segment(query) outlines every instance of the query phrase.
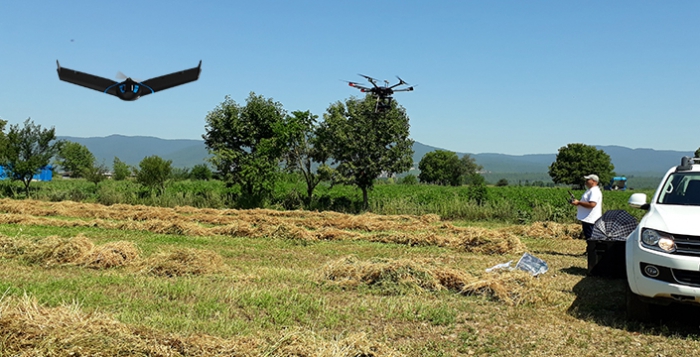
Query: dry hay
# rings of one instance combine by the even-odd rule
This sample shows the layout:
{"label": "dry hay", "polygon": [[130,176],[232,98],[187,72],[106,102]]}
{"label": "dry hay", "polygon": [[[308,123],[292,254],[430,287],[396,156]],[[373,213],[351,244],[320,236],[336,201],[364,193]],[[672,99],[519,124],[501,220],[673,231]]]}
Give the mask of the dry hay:
{"label": "dry hay", "polygon": [[84,265],[92,268],[103,269],[127,265],[136,260],[140,254],[134,243],[125,241],[120,241],[108,243],[101,246],[97,246],[85,236],[81,235],[70,238],[63,238],[56,236],[50,236],[33,243],[27,239],[16,238],[0,235],[0,256],[11,257],[24,257],[29,263],[42,264],[47,266],[58,265]]}
{"label": "dry hay", "polygon": [[[493,254],[516,253],[523,251],[523,245],[510,229],[493,230],[469,227],[456,227],[447,222],[439,222],[440,217],[436,215],[403,215],[387,216],[368,213],[360,215],[351,215],[334,212],[288,211],[278,211],[262,209],[244,210],[226,210],[199,209],[188,207],[168,208],[144,206],[118,205],[109,206],[68,202],[51,203],[49,208],[40,208],[48,204],[38,201],[26,200],[22,201],[2,200],[6,211],[23,212],[27,211],[53,213],[81,218],[74,220],[32,216],[24,213],[11,213],[0,215],[0,223],[70,227],[96,227],[111,229],[147,231],[162,234],[198,236],[224,236],[286,239],[307,242],[319,240],[364,240],[411,245],[429,245],[461,249],[474,253]],[[569,234],[568,226],[548,223],[539,225],[551,231],[557,227],[559,234]]]}
{"label": "dry hay", "polygon": [[71,238],[63,238],[56,236],[50,236],[38,241],[32,249],[25,255],[30,262],[44,264],[48,266],[54,265],[73,264],[80,264],[88,257],[94,248],[94,243],[83,235],[79,235]]}
{"label": "dry hay", "polygon": [[256,229],[254,234],[259,237],[266,237],[274,239],[294,240],[308,242],[317,240],[315,236],[310,233],[306,230],[287,223],[281,223],[276,226],[261,226]]}
{"label": "dry hay", "polygon": [[375,259],[367,261],[361,261],[352,255],[329,263],[321,270],[323,280],[330,280],[343,287],[354,288],[362,284],[379,287],[385,290],[392,287],[402,287],[414,290],[422,290],[435,291],[449,289],[457,291],[470,282],[474,280],[469,274],[450,269],[446,269],[434,266],[431,262],[425,261],[421,262],[404,259],[395,260],[391,259]]}
{"label": "dry hay", "polygon": [[327,340],[312,331],[299,329],[283,330],[279,336],[265,338],[238,336],[228,339],[199,334],[186,336],[126,325],[103,313],[97,312],[84,313],[76,303],[49,308],[40,305],[35,298],[26,296],[19,298],[4,298],[0,303],[0,334],[3,338],[2,345],[2,355],[21,357],[46,356],[64,357],[87,356],[134,356],[174,357],[183,356],[199,357],[212,356],[229,356],[250,357],[263,355],[285,357],[356,357],[361,356],[384,357],[397,357],[403,355],[382,343],[370,340],[365,333],[350,333],[346,337]]}
{"label": "dry hay", "polygon": [[546,285],[544,281],[545,277],[534,277],[527,272],[519,270],[513,270],[511,271],[501,271],[488,274],[479,280],[466,285],[461,289],[460,293],[467,295],[478,295],[485,296],[510,305],[553,303],[561,299],[561,293],[554,289]]}
{"label": "dry hay", "polygon": [[32,248],[32,244],[26,240],[11,237],[0,234],[0,256],[7,257],[12,257],[19,256],[25,254],[28,250]]}
{"label": "dry hay", "polygon": [[375,233],[365,236],[364,239],[375,242],[390,243],[400,244],[412,246],[429,246],[452,247],[458,246],[458,239],[451,235],[442,235],[431,232],[382,232],[380,233]]}
{"label": "dry hay", "polygon": [[237,237],[246,237],[253,236],[254,231],[247,222],[242,224],[230,224],[223,226],[213,227],[209,228],[209,232],[213,235],[219,235]]}
{"label": "dry hay", "polygon": [[511,233],[475,227],[466,227],[464,228],[458,228],[458,245],[463,248],[468,252],[486,254],[515,254],[525,252],[525,247],[518,237]]}
{"label": "dry hay", "polygon": [[138,248],[132,242],[124,241],[118,241],[116,242],[111,242],[94,248],[85,258],[82,263],[89,267],[99,269],[104,269],[123,266],[127,265],[135,261],[139,256]]}
{"label": "dry hay", "polygon": [[4,299],[0,308],[0,333],[3,337],[2,346],[4,355],[21,357],[40,356],[130,356],[135,355],[165,357],[176,356],[205,356],[220,355],[255,356],[255,350],[260,346],[254,338],[240,338],[228,340],[207,336],[198,336],[186,337],[146,330],[142,328],[137,329],[121,323],[106,315],[98,312],[84,313],[80,311],[80,307],[74,304],[48,308],[39,305],[36,299],[25,296],[20,299]]}
{"label": "dry hay", "polygon": [[499,231],[507,232],[521,236],[525,236],[534,238],[551,239],[561,239],[565,240],[570,239],[578,239],[581,234],[581,226],[578,224],[565,224],[553,222],[535,222],[528,226],[520,225],[503,228]]}
{"label": "dry hay", "polygon": [[138,269],[142,272],[159,276],[171,277],[189,275],[198,275],[214,273],[226,271],[227,267],[219,254],[214,251],[193,249],[177,249],[173,251],[155,254],[147,259],[145,259],[138,264]]}
{"label": "dry hay", "polygon": [[267,344],[273,346],[265,351],[265,356],[289,357],[383,357],[398,357],[404,355],[380,342],[369,340],[366,333],[352,333],[343,338],[330,341],[324,339],[311,331],[296,328],[286,331],[279,339],[270,339]]}
{"label": "dry hay", "polygon": [[362,236],[360,233],[342,230],[335,228],[330,227],[326,227],[317,230],[311,233],[319,240],[352,240]]}

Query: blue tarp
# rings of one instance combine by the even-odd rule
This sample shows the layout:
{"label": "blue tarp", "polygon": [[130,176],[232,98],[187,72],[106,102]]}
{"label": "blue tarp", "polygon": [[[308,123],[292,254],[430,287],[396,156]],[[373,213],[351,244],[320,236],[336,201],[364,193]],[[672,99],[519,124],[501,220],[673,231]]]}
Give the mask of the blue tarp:
{"label": "blue tarp", "polygon": [[[42,168],[41,168],[39,172],[33,176],[33,180],[40,181],[51,181],[52,179],[52,169],[53,169],[51,165],[49,165]],[[7,179],[7,176],[3,167],[1,165],[0,167],[0,179]]]}

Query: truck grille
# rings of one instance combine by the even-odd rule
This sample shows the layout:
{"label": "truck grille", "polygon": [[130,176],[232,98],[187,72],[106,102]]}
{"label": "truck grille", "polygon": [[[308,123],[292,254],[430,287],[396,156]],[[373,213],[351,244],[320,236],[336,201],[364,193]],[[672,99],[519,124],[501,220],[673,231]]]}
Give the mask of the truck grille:
{"label": "truck grille", "polygon": [[676,250],[675,254],[681,255],[692,256],[700,256],[700,236],[682,235],[673,234],[674,240],[676,244]]}
{"label": "truck grille", "polygon": [[673,276],[678,283],[685,285],[700,286],[700,272],[684,270],[672,269]]}

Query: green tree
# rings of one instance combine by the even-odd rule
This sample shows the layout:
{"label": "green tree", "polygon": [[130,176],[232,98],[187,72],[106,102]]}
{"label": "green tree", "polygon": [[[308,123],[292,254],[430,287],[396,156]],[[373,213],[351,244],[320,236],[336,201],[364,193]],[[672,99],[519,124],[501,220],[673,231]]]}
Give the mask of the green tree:
{"label": "green tree", "polygon": [[391,102],[391,107],[379,113],[375,112],[376,98],[368,95],[362,100],[354,98],[332,104],[324,115],[324,120],[317,131],[318,138],[317,145],[328,152],[333,164],[337,164],[336,173],[341,183],[354,185],[362,190],[364,208],[368,207],[368,190],[373,187],[375,179],[382,173],[386,173],[389,177],[393,174],[407,171],[412,166],[413,140],[409,139],[409,118],[402,107],[399,107],[395,100]]}
{"label": "green tree", "polygon": [[214,156],[210,159],[228,186],[239,185],[245,200],[244,205],[251,206],[258,205],[272,193],[274,183],[280,172],[280,164],[284,150],[284,119],[286,115],[281,103],[263,97],[251,92],[244,106],[240,106],[228,96],[221,104],[207,114],[204,139],[207,149]]}
{"label": "green tree", "polygon": [[210,168],[205,164],[196,164],[192,169],[190,173],[190,175],[193,179],[198,180],[211,180],[213,176],[213,174]]}
{"label": "green tree", "polygon": [[310,111],[294,111],[291,116],[287,116],[285,126],[286,128],[284,141],[288,150],[285,151],[284,156],[285,162],[288,170],[295,172],[300,172],[305,181],[307,188],[307,203],[311,202],[314,190],[321,181],[330,179],[332,173],[332,169],[324,163],[328,160],[328,153],[323,146],[316,144],[317,116],[310,113]]}
{"label": "green tree", "polygon": [[416,176],[412,174],[409,174],[404,177],[398,180],[397,182],[398,184],[407,185],[414,185],[418,184],[418,180]]}
{"label": "green tree", "polygon": [[4,159],[2,158],[5,156],[6,152],[7,140],[4,132],[7,121],[0,119],[0,163],[2,163]]}
{"label": "green tree", "polygon": [[460,159],[461,172],[462,178],[462,183],[467,184],[471,184],[470,179],[481,170],[484,168],[477,164],[475,159],[468,154],[464,154]]}
{"label": "green tree", "polygon": [[[42,167],[49,165],[51,159],[58,151],[62,143],[61,141],[56,141],[55,132],[55,128],[47,129],[42,129],[40,125],[35,125],[31,119],[26,119],[22,127],[17,124],[11,125],[8,132],[4,137],[4,149],[0,159],[0,165],[4,167],[7,176],[14,180],[20,180],[24,185],[26,194],[28,198],[30,193],[29,188],[34,175],[38,173]],[[5,123],[0,123],[0,127],[4,127]]]}
{"label": "green tree", "polygon": [[88,182],[91,182],[98,186],[100,182],[106,179],[108,170],[104,163],[99,165],[92,165],[89,167],[82,169],[81,174]]}
{"label": "green tree", "polygon": [[113,174],[112,176],[114,180],[120,181],[125,179],[130,176],[131,172],[129,165],[128,165],[115,156],[113,162]]}
{"label": "green tree", "polygon": [[476,173],[472,174],[468,180],[470,183],[468,190],[468,196],[470,200],[475,201],[479,205],[484,204],[488,199],[488,191],[486,187],[486,183],[484,177],[481,175]]}
{"label": "green tree", "polygon": [[91,168],[94,168],[95,158],[88,148],[81,144],[75,142],[65,141],[60,147],[56,156],[58,165],[62,167],[64,171],[68,173],[72,177],[81,177],[84,170]]}
{"label": "green tree", "polygon": [[495,186],[499,187],[503,187],[508,186],[509,183],[507,179],[503,178],[501,178],[496,182]]}
{"label": "green tree", "polygon": [[586,145],[579,143],[573,143],[559,149],[555,162],[549,166],[549,174],[555,184],[569,184],[583,187],[585,181],[584,176],[590,174],[598,174],[601,183],[608,182],[611,178],[615,176],[614,168],[609,155],[602,150],[598,150],[594,146]]}
{"label": "green tree", "polygon": [[186,180],[190,178],[190,170],[189,168],[185,168],[175,167],[177,168],[172,168],[170,178],[174,181],[182,181]]}
{"label": "green tree", "polygon": [[457,154],[453,152],[444,150],[436,150],[431,152],[426,153],[420,161],[419,166],[420,173],[418,179],[423,183],[442,185],[460,186],[462,179],[462,171],[459,158]]}
{"label": "green tree", "polygon": [[165,160],[156,155],[152,156],[146,157],[139,163],[139,169],[136,178],[137,182],[147,187],[152,191],[156,191],[158,195],[165,191],[165,184],[167,180],[171,175],[172,167],[171,169],[172,160]]}
{"label": "green tree", "polygon": [[700,148],[698,148],[694,153],[694,157],[696,158],[700,158]]}

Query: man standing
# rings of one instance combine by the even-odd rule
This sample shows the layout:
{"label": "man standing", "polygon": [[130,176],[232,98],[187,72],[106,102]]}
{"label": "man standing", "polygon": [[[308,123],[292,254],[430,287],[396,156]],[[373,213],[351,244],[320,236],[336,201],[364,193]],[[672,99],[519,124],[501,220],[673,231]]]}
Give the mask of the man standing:
{"label": "man standing", "polygon": [[570,204],[577,206],[577,219],[581,222],[584,235],[587,240],[590,239],[593,231],[594,224],[602,215],[602,192],[598,186],[599,182],[598,176],[594,174],[591,174],[584,177],[587,190],[582,196],[580,200],[572,200]]}

